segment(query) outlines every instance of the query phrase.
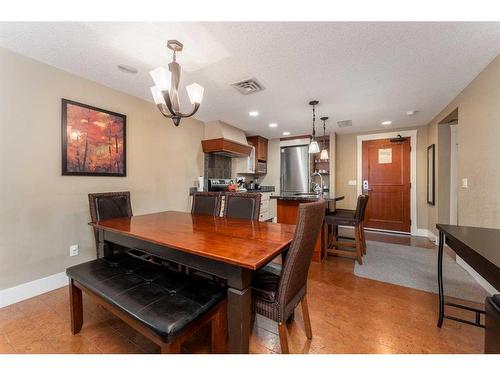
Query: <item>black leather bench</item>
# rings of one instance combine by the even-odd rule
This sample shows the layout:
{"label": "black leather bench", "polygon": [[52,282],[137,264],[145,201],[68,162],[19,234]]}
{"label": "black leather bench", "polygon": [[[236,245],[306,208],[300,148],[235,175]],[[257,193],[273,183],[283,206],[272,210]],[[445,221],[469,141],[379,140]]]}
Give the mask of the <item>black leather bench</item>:
{"label": "black leather bench", "polygon": [[186,275],[126,252],[120,252],[107,257],[97,259],[68,268],[66,272],[70,280],[71,325],[73,334],[80,332],[83,322],[82,291],[97,300],[98,303],[159,345],[162,352],[176,353],[180,352],[180,344],[195,330],[207,322],[211,322],[212,330],[212,352],[224,352],[227,334],[226,301],[226,289],[208,280]]}

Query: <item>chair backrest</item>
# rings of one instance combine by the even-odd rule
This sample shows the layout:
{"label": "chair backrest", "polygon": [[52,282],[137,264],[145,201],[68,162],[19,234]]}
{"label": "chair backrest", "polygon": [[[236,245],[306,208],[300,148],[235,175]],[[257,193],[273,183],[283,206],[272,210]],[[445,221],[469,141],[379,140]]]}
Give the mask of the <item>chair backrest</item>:
{"label": "chair backrest", "polygon": [[[92,193],[88,194],[91,221],[94,222],[121,217],[129,217],[133,216],[132,212],[130,196],[130,192],[107,192],[105,193]],[[94,229],[94,234],[97,248],[98,245],[98,234],[97,229]]]}
{"label": "chair backrest", "polygon": [[358,196],[356,208],[355,213],[355,219],[359,220],[360,221],[364,221],[365,214],[368,201],[369,197],[368,195],[363,194]]}
{"label": "chair backrest", "polygon": [[224,213],[224,217],[246,219],[255,221],[259,220],[261,200],[261,193],[225,193]]}
{"label": "chair backrest", "polygon": [[[285,309],[290,302],[299,303],[293,299],[306,287],[308,271],[318,236],[322,228],[327,204],[323,199],[316,202],[300,204],[298,210],[298,217],[293,240],[288,251],[282,271],[277,298],[281,309]],[[287,314],[283,310],[281,314],[285,320]],[[293,309],[295,305],[289,307]]]}
{"label": "chair backrest", "polygon": [[221,200],[221,192],[195,192],[193,195],[192,207],[191,212],[193,214],[207,215],[214,216],[219,216],[220,212]]}

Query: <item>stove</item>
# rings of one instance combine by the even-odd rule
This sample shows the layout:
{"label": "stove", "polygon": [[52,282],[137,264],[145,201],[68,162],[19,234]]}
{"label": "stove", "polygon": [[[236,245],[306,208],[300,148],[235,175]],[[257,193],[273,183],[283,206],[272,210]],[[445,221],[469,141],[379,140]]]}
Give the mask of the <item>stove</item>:
{"label": "stove", "polygon": [[232,180],[230,179],[208,179],[208,191],[227,191],[230,184]]}

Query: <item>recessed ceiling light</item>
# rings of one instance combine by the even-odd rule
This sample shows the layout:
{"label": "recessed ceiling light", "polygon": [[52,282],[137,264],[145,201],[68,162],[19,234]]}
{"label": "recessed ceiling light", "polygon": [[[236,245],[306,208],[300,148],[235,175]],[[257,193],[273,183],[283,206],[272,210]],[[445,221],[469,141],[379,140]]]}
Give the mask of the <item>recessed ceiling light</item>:
{"label": "recessed ceiling light", "polygon": [[291,134],[290,132],[286,131],[282,133],[284,136],[287,136]]}
{"label": "recessed ceiling light", "polygon": [[138,70],[135,68],[134,67],[123,64],[120,64],[116,66],[120,71],[125,72],[130,74],[134,74],[138,73]]}
{"label": "recessed ceiling light", "polygon": [[410,116],[414,115],[419,111],[417,110],[410,110],[405,113],[409,116]]}
{"label": "recessed ceiling light", "polygon": [[255,111],[250,111],[249,114],[249,116],[254,117],[258,116],[259,114],[259,112]]}
{"label": "recessed ceiling light", "polygon": [[391,125],[392,123],[392,121],[384,121],[380,124],[386,126],[388,125]]}
{"label": "recessed ceiling light", "polygon": [[274,128],[278,126],[278,124],[276,123],[271,123],[270,122],[269,127]]}

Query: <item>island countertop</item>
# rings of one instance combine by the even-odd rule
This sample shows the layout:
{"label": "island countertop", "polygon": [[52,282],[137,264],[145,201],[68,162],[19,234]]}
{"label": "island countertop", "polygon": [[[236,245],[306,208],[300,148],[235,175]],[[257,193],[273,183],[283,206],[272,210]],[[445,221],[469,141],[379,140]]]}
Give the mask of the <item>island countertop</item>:
{"label": "island countertop", "polygon": [[[274,199],[292,201],[303,201],[313,202],[318,200],[320,196],[312,194],[304,195],[293,193],[282,193],[278,194],[274,194],[269,198]],[[323,199],[327,201],[331,201],[336,202],[344,199],[344,196],[336,196],[327,194],[323,194]]]}

